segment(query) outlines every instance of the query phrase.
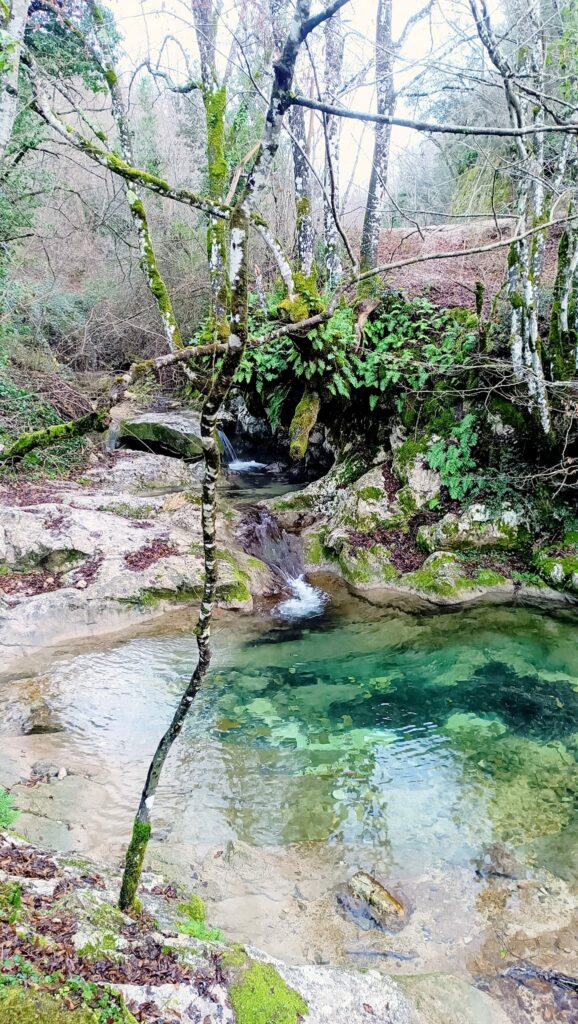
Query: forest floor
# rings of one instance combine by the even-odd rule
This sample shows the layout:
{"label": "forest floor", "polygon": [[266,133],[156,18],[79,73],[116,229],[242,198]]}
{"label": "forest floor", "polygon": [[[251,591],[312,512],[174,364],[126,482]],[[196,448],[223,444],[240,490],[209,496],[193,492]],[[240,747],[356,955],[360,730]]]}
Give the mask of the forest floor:
{"label": "forest floor", "polygon": [[[510,239],[516,222],[489,218],[472,225],[471,221],[450,225],[446,224],[426,227],[420,229],[408,227],[387,230],[382,233],[379,246],[378,257],[380,263],[398,262],[415,257],[428,256],[428,262],[411,264],[391,271],[388,275],[388,281],[411,296],[423,295],[443,307],[462,307],[475,309],[475,291],[477,281],[485,285],[484,313],[489,313],[491,302],[505,283],[505,271],[504,246],[490,251],[444,259],[432,258],[438,253],[482,248]],[[543,279],[546,287],[552,287],[555,278],[560,229],[555,228],[550,231],[546,242]]]}

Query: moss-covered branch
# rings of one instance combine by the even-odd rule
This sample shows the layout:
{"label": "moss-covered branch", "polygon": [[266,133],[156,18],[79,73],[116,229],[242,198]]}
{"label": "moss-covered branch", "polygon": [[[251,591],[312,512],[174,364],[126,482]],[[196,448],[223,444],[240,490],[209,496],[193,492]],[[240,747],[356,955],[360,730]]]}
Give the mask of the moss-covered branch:
{"label": "moss-covered branch", "polygon": [[86,415],[81,418],[23,434],[15,441],[6,448],[0,452],[0,462],[7,463],[14,463],[19,461],[32,450],[42,447],[47,447],[62,440],[83,435],[92,431],[104,431],[108,425],[108,410],[100,410]]}
{"label": "moss-covered branch", "polygon": [[212,201],[189,190],[175,187],[165,180],[130,164],[113,152],[97,145],[66,122],[52,108],[46,91],[43,85],[41,73],[28,51],[21,61],[25,66],[32,90],[31,107],[61,138],[95,162],[131,183],[140,185],[157,194],[192,207],[210,215],[228,220],[231,215],[231,208],[225,204]]}

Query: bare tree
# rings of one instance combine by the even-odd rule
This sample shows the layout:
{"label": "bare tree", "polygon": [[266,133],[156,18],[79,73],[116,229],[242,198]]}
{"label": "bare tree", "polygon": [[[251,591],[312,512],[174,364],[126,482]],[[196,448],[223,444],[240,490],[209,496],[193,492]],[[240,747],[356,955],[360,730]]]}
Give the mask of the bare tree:
{"label": "bare tree", "polygon": [[0,168],[4,159],[7,147],[10,141],[18,104],[18,88],[21,50],[28,13],[29,0],[3,0],[0,6]]}
{"label": "bare tree", "polygon": [[[340,241],[337,220],[340,203],[339,172],[340,120],[334,116],[324,114],[325,156],[325,179],[326,193],[324,197],[324,226],[325,260],[327,272],[327,282],[330,289],[334,289],[340,283],[343,271],[340,250]],[[328,102],[335,103],[341,86],[344,48],[344,39],[340,15],[336,16],[325,23],[325,91]]]}

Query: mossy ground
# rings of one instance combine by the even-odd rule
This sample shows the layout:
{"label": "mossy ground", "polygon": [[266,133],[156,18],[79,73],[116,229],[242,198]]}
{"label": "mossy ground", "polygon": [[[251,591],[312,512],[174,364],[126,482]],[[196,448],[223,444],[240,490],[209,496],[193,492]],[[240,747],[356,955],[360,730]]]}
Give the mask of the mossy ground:
{"label": "mossy ground", "polygon": [[229,997],[237,1019],[237,1024],[298,1024],[300,1018],[307,1013],[308,1006],[298,993],[289,988],[272,965],[249,961],[248,966],[244,968],[239,981],[230,988]]}
{"label": "mossy ground", "polygon": [[58,997],[45,993],[29,991],[19,987],[15,987],[3,994],[0,988],[0,1024],[99,1024],[99,1016],[92,1010],[88,1008],[82,1008],[70,1011]]}

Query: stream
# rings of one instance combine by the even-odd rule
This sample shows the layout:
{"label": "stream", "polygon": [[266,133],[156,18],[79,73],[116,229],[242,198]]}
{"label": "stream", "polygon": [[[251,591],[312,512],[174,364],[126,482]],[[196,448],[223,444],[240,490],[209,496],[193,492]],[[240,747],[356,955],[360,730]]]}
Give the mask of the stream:
{"label": "stream", "polygon": [[[416,614],[371,606],[328,578],[304,579],[296,538],[281,532],[249,503],[250,547],[285,576],[288,593],[272,608],[245,618],[221,611],[215,618],[213,668],[166,766],[155,804],[152,862],[169,876],[200,887],[211,919],[231,936],[291,961],[346,962],[407,973],[439,970],[476,973],[497,970],[504,950],[576,973],[578,856],[578,654],[575,618],[510,607],[475,607],[444,614]],[[121,857],[148,762],[189,675],[196,653],[190,612],[144,636],[69,652],[41,674],[0,687],[0,781],[29,773],[31,763],[43,758],[67,769],[67,777],[51,785],[15,786],[22,833],[37,841],[109,862]],[[336,898],[349,875],[360,868],[379,876],[408,907],[408,922],[398,934],[378,931],[348,917]],[[230,480],[228,490],[250,491],[251,481]],[[30,725],[32,707],[42,725]]]}

